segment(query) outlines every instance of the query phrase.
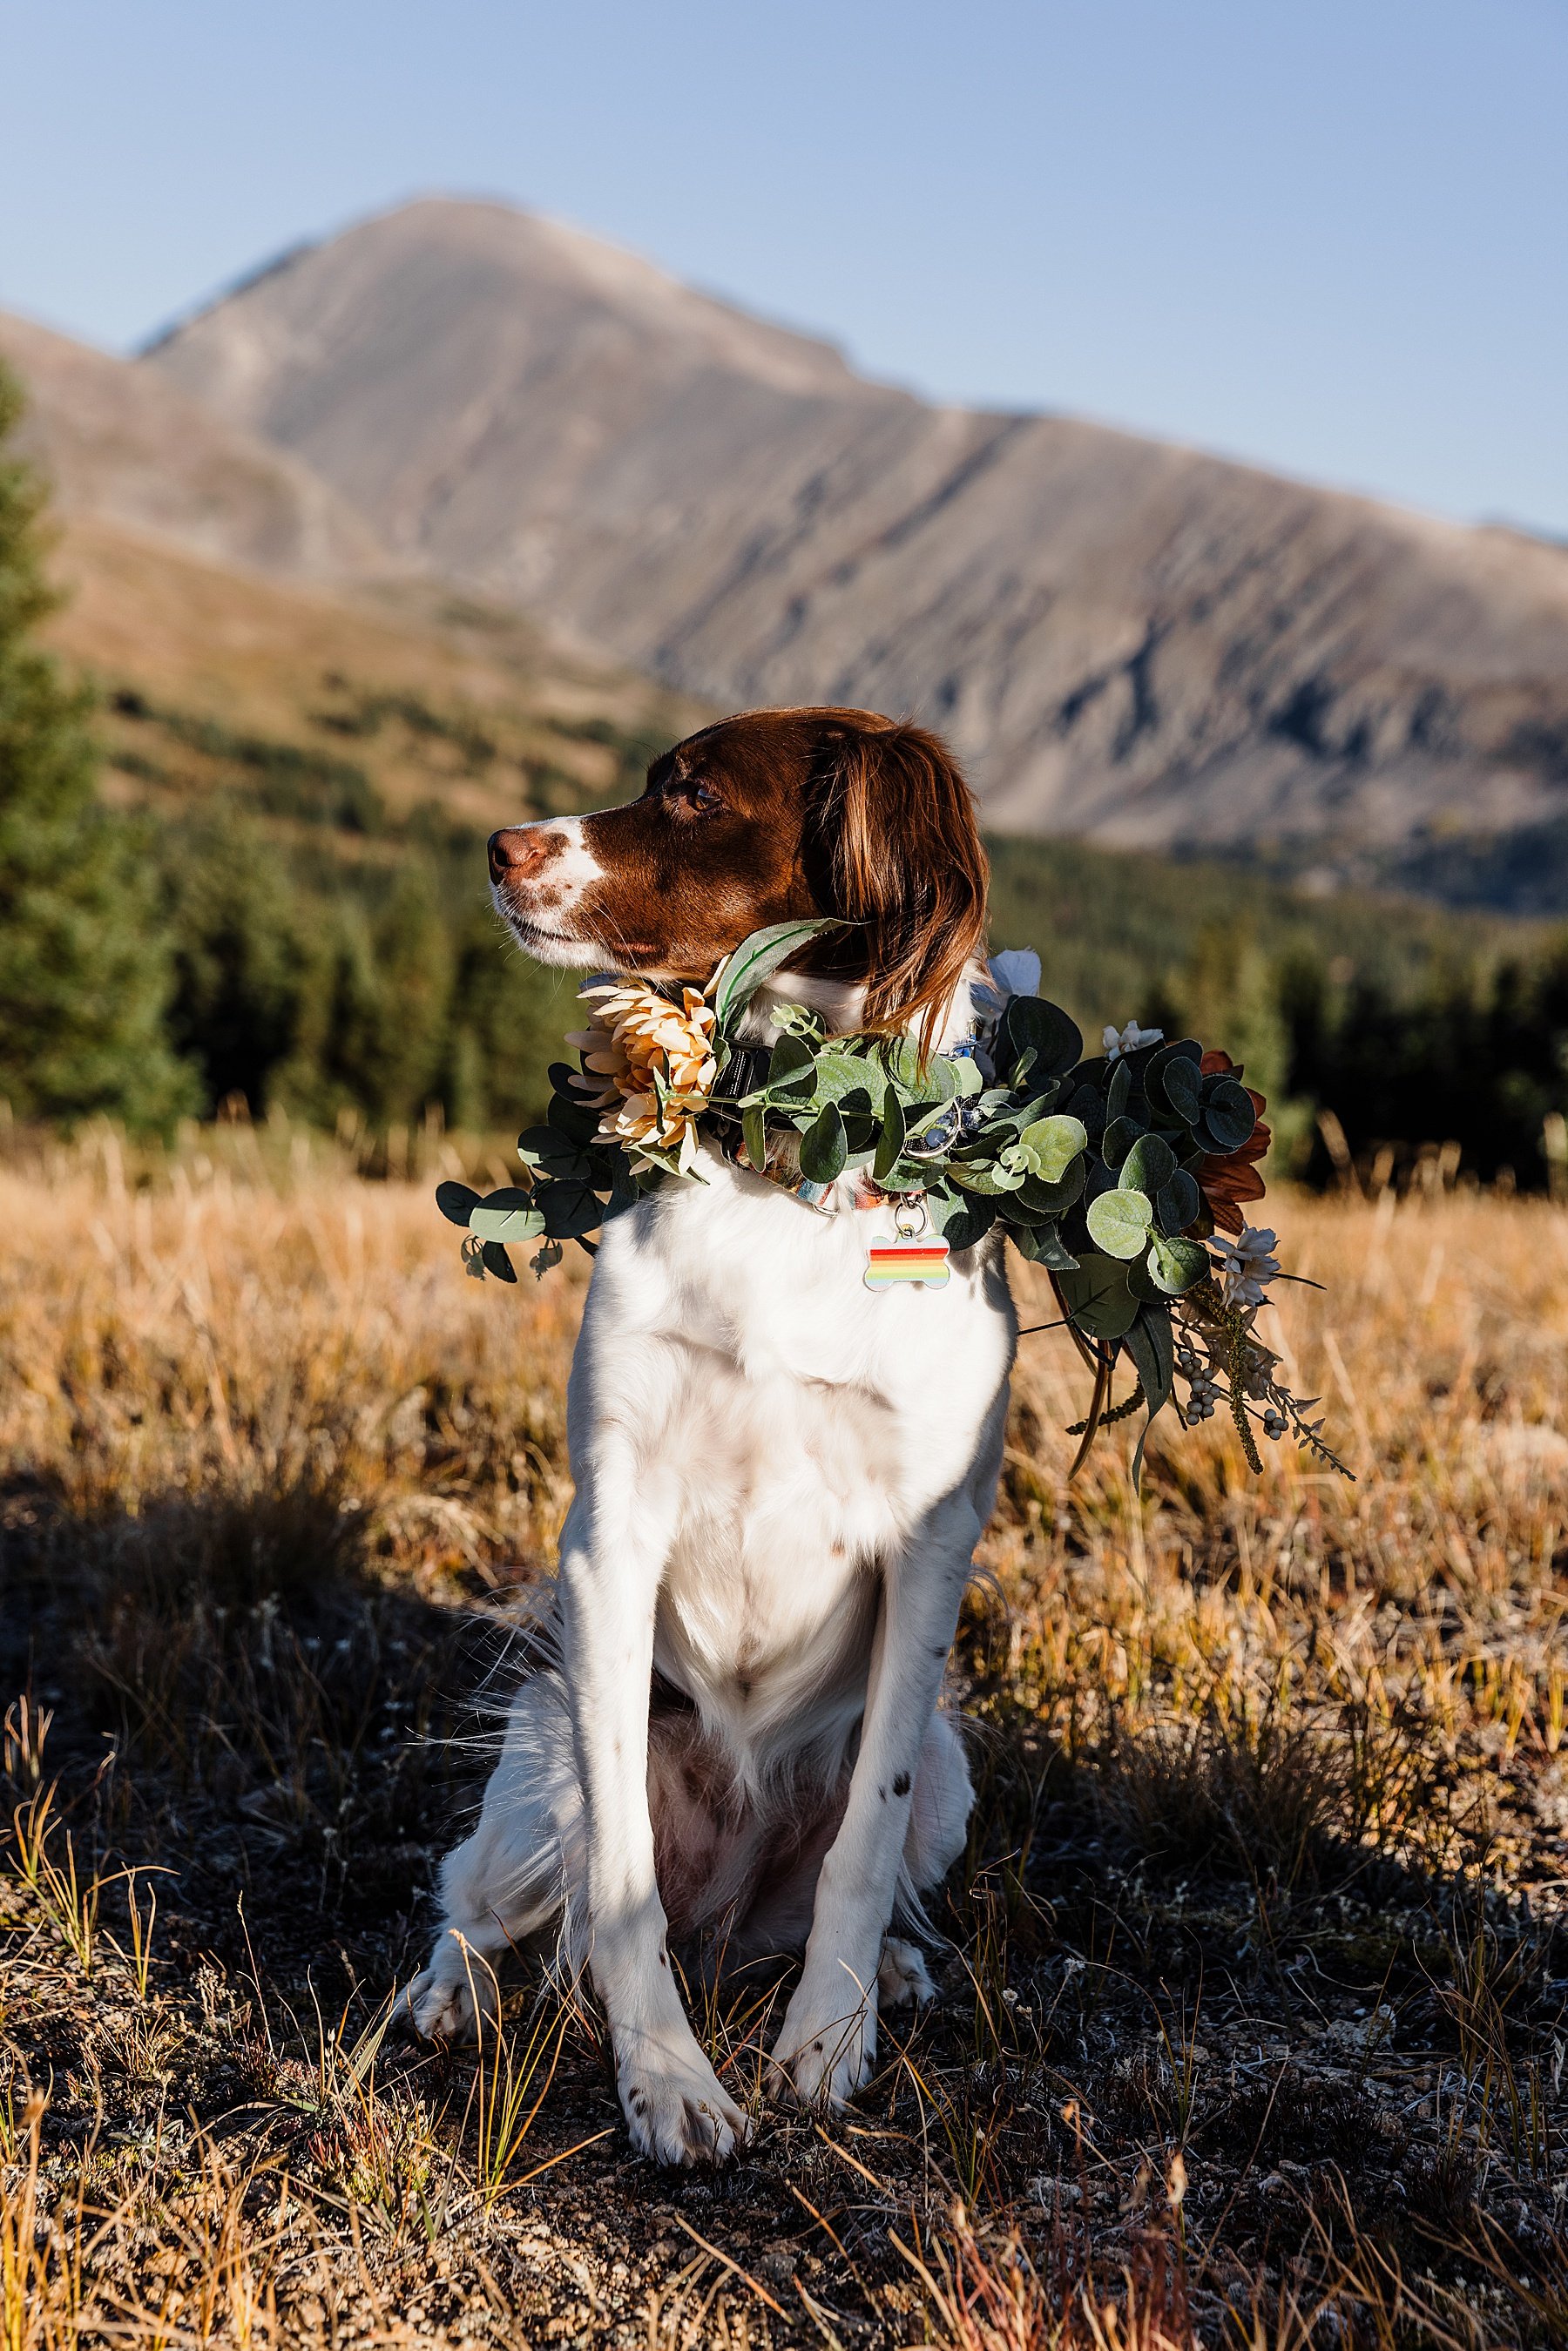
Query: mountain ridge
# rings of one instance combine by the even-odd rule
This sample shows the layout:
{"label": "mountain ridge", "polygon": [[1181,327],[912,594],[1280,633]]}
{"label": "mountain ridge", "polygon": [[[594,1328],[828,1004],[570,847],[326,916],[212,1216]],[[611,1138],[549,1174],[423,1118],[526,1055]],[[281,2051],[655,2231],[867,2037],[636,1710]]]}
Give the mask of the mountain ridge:
{"label": "mountain ridge", "polygon": [[244,433],[163,378],[21,316],[0,312],[0,356],[21,380],[26,402],[16,448],[42,469],[63,515],[89,514],[162,538],[198,554],[286,578],[323,580],[387,576],[400,568],[370,523],[312,469],[275,444]]}
{"label": "mountain ridge", "polygon": [[1444,521],[1061,414],[938,406],[857,375],[834,347],[747,314],[583,232],[497,204],[425,197],[295,253],[170,330],[141,363],[325,476],[400,559],[552,620],[669,683],[722,703],[851,700],[924,717],[949,733],[971,766],[988,822],[1160,848],[1322,846],[1330,862],[1385,859],[1435,835],[1549,823],[1568,813],[1568,568],[1552,547]]}

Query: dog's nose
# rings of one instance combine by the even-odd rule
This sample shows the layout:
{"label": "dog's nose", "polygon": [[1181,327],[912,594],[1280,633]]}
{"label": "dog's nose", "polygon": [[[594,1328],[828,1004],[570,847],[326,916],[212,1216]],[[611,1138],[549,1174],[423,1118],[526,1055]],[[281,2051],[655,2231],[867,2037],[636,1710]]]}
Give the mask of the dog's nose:
{"label": "dog's nose", "polygon": [[537,872],[547,861],[550,844],[537,826],[503,828],[491,835],[488,843],[488,861],[492,878],[497,883],[523,882]]}

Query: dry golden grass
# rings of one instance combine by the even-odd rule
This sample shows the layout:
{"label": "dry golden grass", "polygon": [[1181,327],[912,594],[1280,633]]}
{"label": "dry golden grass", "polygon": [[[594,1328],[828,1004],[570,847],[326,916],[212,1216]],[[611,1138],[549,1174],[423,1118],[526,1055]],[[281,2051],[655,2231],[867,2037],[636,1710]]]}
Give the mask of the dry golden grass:
{"label": "dry golden grass", "polygon": [[[507,1291],[465,1280],[428,1183],[361,1183],[323,1144],[279,1129],[191,1136],[172,1162],[131,1161],[111,1134],[13,1155],[0,1179],[0,1517],[8,1840],[0,1890],[0,2346],[407,2342],[1042,2346],[1548,2345],[1566,2336],[1568,1611],[1568,1217],[1541,1204],[1280,1202],[1291,1264],[1328,1286],[1286,1290],[1276,1319],[1295,1386],[1322,1395],[1358,1480],[1348,1486],[1275,1450],[1254,1483],[1225,1427],[1167,1436],[1136,1502],[1119,1429],[1066,1488],[1082,1379],[1058,1333],[1025,1339],[1002,1498],[958,1650],[982,1786],[968,1864],[952,1886],[938,2004],[900,2038],[857,2113],[826,2123],[773,2115],[748,2160],[721,2180],[668,2181],[628,2156],[591,2005],[558,2006],[517,1967],[502,2032],[476,2058],[413,2050],[388,2030],[388,1996],[426,1932],[432,1865],[477,1784],[504,1626],[546,1569],[567,1494],[561,1400],[583,1274]],[[718,2064],[751,2096],[770,1981],[695,2005]],[[1025,1321],[1051,1313],[1023,1272]]]}

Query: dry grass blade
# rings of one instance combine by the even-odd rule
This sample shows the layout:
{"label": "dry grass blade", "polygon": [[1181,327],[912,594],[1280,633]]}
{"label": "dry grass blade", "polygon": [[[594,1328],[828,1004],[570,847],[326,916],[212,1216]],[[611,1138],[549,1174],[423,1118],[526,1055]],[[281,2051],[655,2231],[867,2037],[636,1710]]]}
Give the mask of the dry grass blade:
{"label": "dry grass blade", "polygon": [[[392,1995],[422,1957],[434,1862],[471,1807],[569,1491],[563,1400],[581,1277],[498,1295],[463,1280],[424,1184],[358,1181],[343,1151],[282,1128],[208,1132],[140,1157],[103,1130],[0,1164],[0,1756],[8,1832],[0,1879],[0,2351],[517,2344],[525,2340],[975,2351],[1545,2351],[1565,2329],[1560,2182],[1568,2172],[1568,1217],[1545,1205],[1466,1198],[1281,1206],[1298,1267],[1327,1285],[1282,1296],[1270,1335],[1293,1384],[1353,1413],[1361,1482],[1348,1488],[1284,1446],[1250,1479],[1233,1428],[1156,1429],[1140,1500],[1116,1424],[1068,1485],[1085,1373],[1061,1332],[1029,1341],[1016,1378],[1002,1493],[955,1658],[977,1791],[968,1857],[934,1920],[935,2005],[882,2020],[883,2068],[856,2111],[824,2126],[762,2102],[766,2042],[790,1987],[782,1963],[686,1972],[698,2033],[764,2126],[723,2180],[668,2182],[628,2156],[593,2018],[549,1994],[533,1954],[500,1970],[477,2052],[415,2050],[391,2030]],[[1045,1278],[1022,1272],[1022,1320],[1050,1318]]]}

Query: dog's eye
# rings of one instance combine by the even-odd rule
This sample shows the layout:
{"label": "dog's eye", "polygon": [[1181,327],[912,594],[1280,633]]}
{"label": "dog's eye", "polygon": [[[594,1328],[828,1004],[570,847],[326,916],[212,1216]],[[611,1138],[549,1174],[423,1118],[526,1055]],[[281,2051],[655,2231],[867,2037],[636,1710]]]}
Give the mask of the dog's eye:
{"label": "dog's eye", "polygon": [[689,785],[686,796],[690,806],[701,812],[710,812],[723,806],[719,794],[706,783],[698,781]]}

